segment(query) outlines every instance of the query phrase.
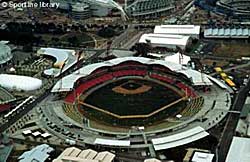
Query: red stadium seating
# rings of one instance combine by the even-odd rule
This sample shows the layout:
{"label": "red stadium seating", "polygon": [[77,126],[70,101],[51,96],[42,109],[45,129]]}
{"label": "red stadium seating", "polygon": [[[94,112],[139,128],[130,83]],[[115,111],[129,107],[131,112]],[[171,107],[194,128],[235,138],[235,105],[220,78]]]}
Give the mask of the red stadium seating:
{"label": "red stadium seating", "polygon": [[104,75],[103,75],[99,77],[88,81],[84,83],[79,85],[75,90],[75,91],[68,94],[65,99],[65,102],[72,103],[74,102],[76,97],[83,93],[85,91],[92,87],[109,80],[112,80],[113,78],[112,74],[106,74]]}
{"label": "red stadium seating", "polygon": [[75,92],[72,92],[67,95],[65,99],[65,102],[72,103],[75,101],[76,97],[83,93],[85,91],[101,83],[103,83],[109,80],[111,80],[115,77],[128,76],[144,76],[148,73],[147,72],[146,70],[120,70],[122,71],[117,71],[112,73],[108,73],[99,77],[96,78],[88,81],[84,83],[79,85],[75,90]]}
{"label": "red stadium seating", "polygon": [[144,76],[148,73],[147,72],[146,70],[120,70],[122,71],[117,71],[112,73],[112,74],[114,77],[129,76]]}
{"label": "red stadium seating", "polygon": [[178,84],[177,82],[177,86],[181,89],[182,89],[186,92],[188,96],[193,98],[197,96],[195,92],[189,87],[184,84],[179,82]]}
{"label": "red stadium seating", "polygon": [[[196,93],[188,86],[187,86],[184,84],[180,82],[176,84],[177,87],[185,91],[189,97],[193,97],[191,98],[197,97]],[[163,81],[169,84],[173,84],[175,81],[175,80],[169,77],[164,76],[156,74],[150,74],[150,77],[155,79]]]}
{"label": "red stadium seating", "polygon": [[0,104],[0,112],[2,112],[10,109],[11,107],[11,105],[9,104]]}

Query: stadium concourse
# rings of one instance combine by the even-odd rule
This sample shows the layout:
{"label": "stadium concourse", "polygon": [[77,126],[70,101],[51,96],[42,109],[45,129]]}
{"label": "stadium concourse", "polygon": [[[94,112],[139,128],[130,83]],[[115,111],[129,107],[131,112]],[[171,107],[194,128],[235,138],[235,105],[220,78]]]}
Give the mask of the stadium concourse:
{"label": "stadium concourse", "polygon": [[[102,147],[130,149],[147,149],[154,158],[156,151],[184,145],[201,139],[209,135],[209,130],[221,121],[227,114],[231,105],[230,90],[225,84],[215,78],[177,63],[140,57],[124,57],[98,63],[90,64],[83,67],[71,74],[64,77],[55,84],[51,91],[57,99],[50,102],[37,108],[37,113],[41,115],[42,124],[49,133],[64,140],[72,140],[75,145],[80,146],[91,145],[98,148]],[[123,100],[129,101],[127,103],[137,107],[134,111],[122,108],[124,103]],[[112,101],[106,96],[115,96]],[[151,102],[145,101],[145,95]],[[168,97],[171,92],[173,98]],[[158,105],[152,109],[151,105]],[[131,95],[141,97],[136,97],[130,98]],[[152,97],[148,97],[149,93]]]}

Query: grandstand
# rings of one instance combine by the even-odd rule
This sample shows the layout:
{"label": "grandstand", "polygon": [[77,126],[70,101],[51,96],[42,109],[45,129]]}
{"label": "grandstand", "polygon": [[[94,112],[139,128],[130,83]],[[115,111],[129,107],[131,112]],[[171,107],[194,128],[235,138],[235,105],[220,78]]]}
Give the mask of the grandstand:
{"label": "grandstand", "polygon": [[[175,69],[172,72],[171,68],[177,68],[176,66],[170,64],[178,65],[174,63],[159,62],[164,63],[164,66],[158,64],[158,61],[154,63],[153,60],[138,57],[136,61],[129,58],[116,59],[102,63],[91,64],[83,68],[84,74],[80,76],[71,75],[67,76],[70,81],[75,80],[65,98],[64,101],[66,105],[64,108],[65,113],[76,121],[81,122],[82,118],[78,115],[81,114],[92,120],[103,118],[102,122],[125,126],[132,125],[137,125],[158,122],[164,118],[173,117],[177,114],[181,114],[185,117],[191,117],[199,111],[203,104],[203,99],[198,95],[193,87],[194,86],[206,85],[207,86],[212,85],[209,81],[201,78],[197,80],[200,76],[196,74],[197,72],[190,69],[186,69],[180,68],[177,73]],[[63,78],[64,82],[61,82],[58,89],[54,87],[52,91],[55,92],[60,92],[68,89],[65,87],[67,79]],[[76,104],[78,105],[78,110],[73,107],[71,107]],[[202,81],[208,82],[205,85]],[[147,63],[148,60],[151,64]],[[110,66],[106,66],[110,63]]]}
{"label": "grandstand", "polygon": [[6,90],[2,87],[0,87],[0,103],[4,103],[12,100],[15,100],[15,97],[12,95]]}
{"label": "grandstand", "polygon": [[130,0],[125,8],[125,9],[129,16],[137,18],[150,18],[164,16],[169,15],[175,8],[172,0],[156,0],[158,1],[152,0],[134,0],[132,1]]}
{"label": "grandstand", "polygon": [[[45,111],[40,111],[49,128],[55,125],[62,130],[58,132],[59,128],[48,129],[51,134],[60,134],[59,138],[75,140],[76,145],[83,146],[87,144],[96,148],[129,149],[148,149],[150,144],[150,152],[153,156],[154,151],[162,150],[190,143],[205,137],[209,135],[206,130],[211,129],[226,116],[231,104],[231,99],[226,85],[222,82],[198,71],[193,70],[174,62],[138,57],[125,57],[113,59],[108,61],[86,65],[75,72],[64,77],[55,84],[51,91],[54,95],[58,97],[62,106],[53,107],[49,106],[43,107]],[[85,131],[79,131],[74,128]],[[202,90],[210,89],[206,91]]]}

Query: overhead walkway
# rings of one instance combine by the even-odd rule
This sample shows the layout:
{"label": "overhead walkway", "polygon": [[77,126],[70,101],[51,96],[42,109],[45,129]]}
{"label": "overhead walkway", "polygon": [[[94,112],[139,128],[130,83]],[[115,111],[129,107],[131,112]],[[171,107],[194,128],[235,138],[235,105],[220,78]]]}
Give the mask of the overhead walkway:
{"label": "overhead walkway", "polygon": [[94,144],[101,145],[115,146],[124,147],[129,147],[130,145],[130,141],[128,140],[116,140],[108,139],[96,138],[94,142]]}
{"label": "overhead walkway", "polygon": [[156,138],[152,139],[152,141],[155,151],[162,150],[179,146],[195,141],[203,138],[209,135],[202,127],[198,126],[183,132],[174,134],[175,135],[165,136],[167,137]]}

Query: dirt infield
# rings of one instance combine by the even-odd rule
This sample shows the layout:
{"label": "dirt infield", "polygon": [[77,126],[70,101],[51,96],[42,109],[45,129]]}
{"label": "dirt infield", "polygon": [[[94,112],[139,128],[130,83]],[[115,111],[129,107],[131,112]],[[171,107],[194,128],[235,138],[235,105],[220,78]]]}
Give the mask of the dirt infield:
{"label": "dirt infield", "polygon": [[112,89],[114,92],[122,94],[129,95],[144,93],[148,91],[152,88],[151,86],[143,85],[142,86],[133,90],[126,89],[121,86],[118,86]]}

